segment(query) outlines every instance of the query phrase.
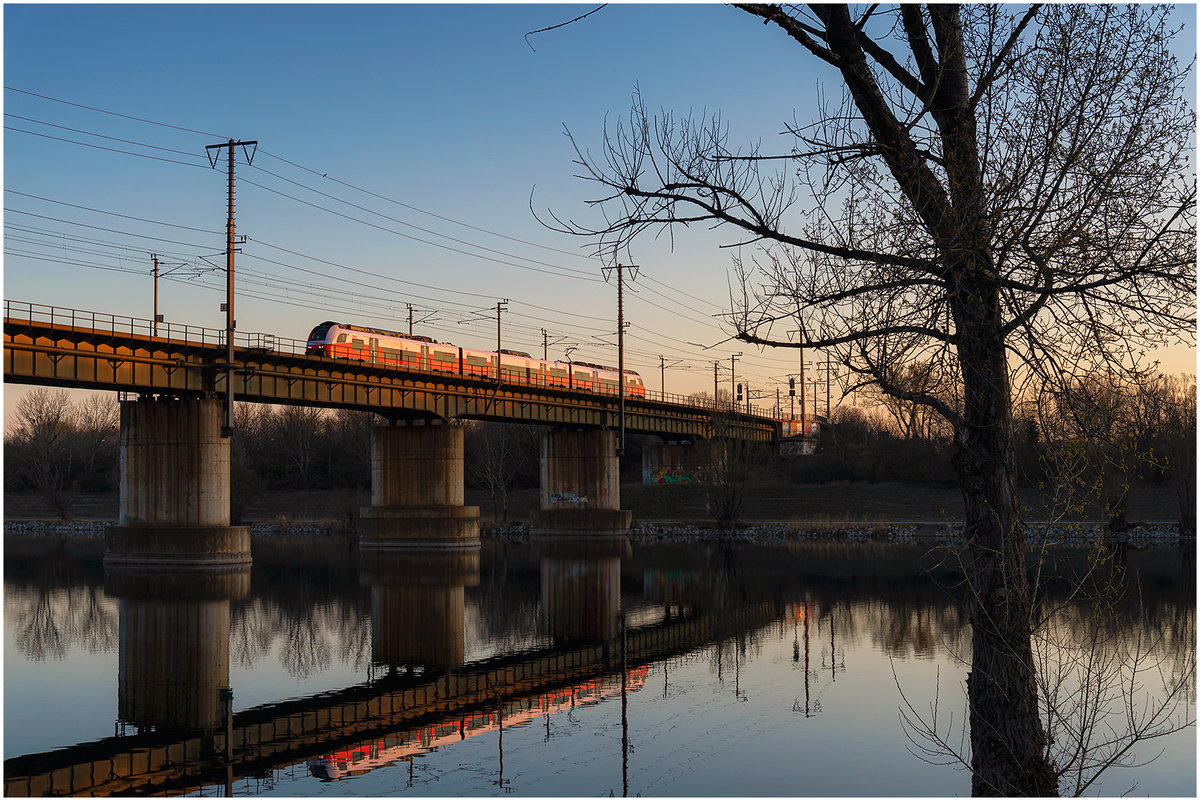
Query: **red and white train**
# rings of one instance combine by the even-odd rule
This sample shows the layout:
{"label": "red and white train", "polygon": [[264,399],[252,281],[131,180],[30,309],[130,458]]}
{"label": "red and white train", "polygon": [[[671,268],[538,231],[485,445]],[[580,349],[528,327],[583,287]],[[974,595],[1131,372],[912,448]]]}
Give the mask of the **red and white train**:
{"label": "red and white train", "polygon": [[[442,372],[486,378],[498,375],[496,361],[499,356],[501,380],[512,383],[555,387],[617,395],[620,374],[616,368],[589,363],[539,360],[525,353],[505,349],[498,352],[464,348],[425,337],[327,321],[316,326],[309,335],[306,350],[307,354],[359,360],[402,369]],[[645,397],[645,386],[638,373],[625,369],[626,396]]]}

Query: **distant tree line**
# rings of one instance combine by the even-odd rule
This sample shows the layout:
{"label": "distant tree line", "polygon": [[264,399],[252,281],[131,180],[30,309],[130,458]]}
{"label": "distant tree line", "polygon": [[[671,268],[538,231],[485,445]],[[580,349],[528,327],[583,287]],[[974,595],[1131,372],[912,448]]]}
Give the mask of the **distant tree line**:
{"label": "distant tree line", "polygon": [[[1019,479],[1024,487],[1039,487],[1054,495],[1063,511],[1074,512],[1086,508],[1103,508],[1113,530],[1124,530],[1130,497],[1141,485],[1172,487],[1177,494],[1186,532],[1195,535],[1196,376],[1147,373],[1134,380],[1092,373],[1072,379],[1063,390],[1030,392],[1014,404],[1014,447]],[[955,482],[953,434],[946,422],[917,404],[882,395],[865,399],[865,405],[837,407],[832,414],[833,434],[821,438],[815,456],[789,460],[788,477],[804,483],[839,481],[895,482],[952,486]],[[920,369],[905,369],[909,377],[919,377]]]}
{"label": "distant tree line", "polygon": [[71,499],[80,492],[105,492],[115,490],[119,485],[119,407],[111,397],[94,395],[79,403],[72,403],[67,393],[38,387],[25,394],[16,404],[13,419],[4,431],[4,473],[5,491],[37,494],[57,513],[66,518]]}
{"label": "distant tree line", "polygon": [[[1196,377],[1147,374],[1135,382],[1090,374],[1074,380],[1066,391],[1031,393],[1014,404],[1016,461],[1023,486],[1043,488],[1057,499],[1065,512],[1102,507],[1114,531],[1124,529],[1130,496],[1145,485],[1172,487],[1177,492],[1185,533],[1195,534]],[[769,475],[798,483],[885,482],[950,486],[955,483],[953,434],[947,424],[920,405],[881,395],[863,397],[863,405],[837,407],[832,413],[833,429],[824,433],[813,456],[781,458],[766,454],[724,454],[711,473],[730,479],[713,486],[709,503],[715,519],[731,525],[736,519],[745,488],[755,475]],[[239,519],[247,504],[266,491],[338,489],[359,496],[370,491],[372,430],[380,418],[367,412],[242,403],[237,405],[231,455],[233,518]],[[72,499],[82,493],[114,492],[119,486],[119,409],[114,396],[94,395],[73,404],[66,392],[35,388],[23,396],[4,435],[5,492],[37,495],[64,518]],[[465,482],[489,495],[488,518],[508,520],[510,491],[539,487],[537,428],[517,423],[466,423]],[[632,442],[622,470],[626,482],[640,474],[640,448]],[[921,382],[920,366],[900,370],[896,381]]]}

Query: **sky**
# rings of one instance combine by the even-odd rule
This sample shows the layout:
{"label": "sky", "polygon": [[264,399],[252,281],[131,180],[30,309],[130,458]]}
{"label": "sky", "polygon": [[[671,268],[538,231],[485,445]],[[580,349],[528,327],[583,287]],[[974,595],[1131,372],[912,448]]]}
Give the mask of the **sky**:
{"label": "sky", "polygon": [[[251,165],[237,152],[236,226],[247,239],[235,261],[237,330],[301,339],[323,319],[406,331],[411,304],[418,332],[463,346],[494,348],[496,302],[509,300],[502,317],[504,347],[541,355],[545,331],[552,357],[616,364],[616,291],[584,240],[550,230],[536,216],[597,221],[596,188],[578,179],[570,132],[581,149],[599,155],[605,126],[628,114],[632,92],[639,90],[648,107],[682,113],[720,110],[735,142],[775,145],[786,122],[813,116],[819,84],[836,93],[839,82],[821,63],[751,16],[720,5],[610,5],[577,23],[535,34],[593,9],[593,5],[6,5],[4,9],[4,299],[150,319],[154,310],[150,252],[162,258],[158,311],[167,321],[223,329],[223,257],[227,182],[223,163],[211,169],[204,148],[231,139],[259,142]],[[691,229],[638,242],[625,256],[640,269],[626,296],[626,367],[641,373],[648,388],[675,393],[712,390],[714,360],[728,389],[732,354],[738,380],[766,393],[765,407],[798,369],[796,350],[766,351],[728,339],[716,316],[729,307],[730,255],[721,232]],[[1168,373],[1195,369],[1195,350],[1164,354]],[[1180,9],[1194,54],[1195,8]],[[4,392],[7,417],[21,388]]]}

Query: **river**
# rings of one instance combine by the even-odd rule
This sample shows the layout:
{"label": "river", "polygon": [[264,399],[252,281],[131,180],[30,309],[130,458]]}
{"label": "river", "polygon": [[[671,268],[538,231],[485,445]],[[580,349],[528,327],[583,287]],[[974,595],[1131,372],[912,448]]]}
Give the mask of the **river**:
{"label": "river", "polygon": [[[6,794],[62,792],[314,796],[968,796],[971,776],[915,731],[929,723],[953,746],[964,744],[966,666],[970,645],[959,572],[950,551],[914,544],[643,544],[622,539],[584,542],[486,539],[480,553],[372,556],[335,537],[255,537],[252,569],[224,576],[105,571],[100,538],[8,537],[5,560],[4,742]],[[1041,649],[1059,670],[1081,653],[1111,657],[1113,669],[1129,670],[1136,650],[1148,661],[1134,702],[1154,706],[1164,697],[1163,681],[1185,677],[1175,721],[1195,719],[1195,552],[1160,549],[1123,553],[1094,586],[1124,585],[1124,597],[1070,598],[1071,579],[1092,565],[1085,551],[1059,551],[1047,556],[1039,584],[1057,641]],[[1086,794],[1196,795],[1195,729],[1190,728],[1134,746],[1125,766],[1105,773]],[[1107,637],[1092,649],[1078,649],[1098,619]],[[1121,697],[1113,697],[1111,722],[1121,730]]]}

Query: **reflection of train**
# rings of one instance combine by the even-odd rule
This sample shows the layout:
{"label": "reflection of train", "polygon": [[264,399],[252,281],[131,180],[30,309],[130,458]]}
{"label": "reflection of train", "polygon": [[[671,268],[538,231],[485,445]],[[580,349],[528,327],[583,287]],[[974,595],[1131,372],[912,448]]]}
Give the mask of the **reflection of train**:
{"label": "reflection of train", "polygon": [[[424,337],[326,321],[315,327],[308,337],[306,354],[368,361],[382,365],[426,371],[439,371],[484,377],[496,377],[496,352],[463,348]],[[508,382],[567,388],[617,395],[619,371],[615,368],[584,362],[570,362],[539,360],[523,352],[501,350],[501,379]],[[645,397],[644,383],[636,372],[625,370],[626,395]]]}
{"label": "reflection of train", "polygon": [[[310,774],[323,781],[334,781],[363,774],[378,767],[487,732],[520,725],[538,717],[593,704],[621,693],[620,675],[584,682],[535,697],[515,700],[505,704],[502,711],[485,711],[395,734],[306,762]],[[644,666],[630,670],[627,691],[636,691],[644,685],[649,669]]]}

